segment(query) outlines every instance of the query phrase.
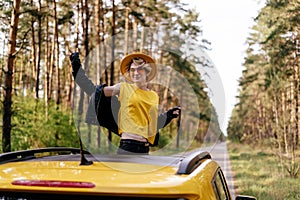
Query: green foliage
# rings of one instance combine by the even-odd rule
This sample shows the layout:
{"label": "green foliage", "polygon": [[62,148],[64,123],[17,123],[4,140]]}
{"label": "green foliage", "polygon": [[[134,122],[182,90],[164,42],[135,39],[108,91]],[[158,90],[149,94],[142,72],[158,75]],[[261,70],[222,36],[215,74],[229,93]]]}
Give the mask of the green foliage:
{"label": "green foliage", "polygon": [[[161,148],[169,143],[172,139],[172,136],[171,138],[166,128],[164,131],[164,128],[161,132],[160,130],[159,141],[158,147]],[[175,135],[174,138],[176,137]]]}
{"label": "green foliage", "polygon": [[12,151],[19,150],[35,148],[55,146],[78,146],[78,142],[77,135],[75,127],[73,123],[71,112],[70,110],[64,111],[57,109],[56,104],[50,102],[48,109],[48,116],[46,116],[46,109],[44,101],[39,99],[35,99],[28,97],[15,97],[13,107],[13,109],[11,139]]}
{"label": "green foliage", "polygon": [[[237,143],[229,142],[228,147],[232,169],[235,175],[234,180],[235,178],[236,193],[254,196],[258,199],[271,200],[291,199],[295,200],[300,198],[300,191],[299,178],[293,178],[289,176],[283,178],[281,174],[281,169],[279,165],[279,160],[273,149],[266,147],[262,148],[258,146],[250,146],[242,144]],[[299,157],[297,162],[300,162]]]}
{"label": "green foliage", "polygon": [[286,168],[287,172],[289,173],[290,177],[295,178],[298,176],[299,170],[299,164],[297,163],[291,163],[287,165]]}
{"label": "green foliage", "polygon": [[[245,69],[242,77],[239,81],[240,87],[238,102],[233,110],[227,131],[228,137],[232,140],[248,143],[260,143],[268,140],[268,144],[285,147],[280,149],[281,153],[285,154],[293,153],[294,149],[299,143],[299,128],[294,124],[299,124],[299,100],[299,70],[298,53],[297,51],[299,39],[299,23],[300,17],[299,12],[300,2],[296,0],[286,1],[268,0],[265,6],[261,10],[255,21],[256,25],[252,27],[252,32],[247,41],[249,45],[244,64]],[[289,167],[291,174],[296,173],[297,167]]]}
{"label": "green foliage", "polygon": [[63,14],[62,18],[58,19],[58,24],[60,25],[71,21],[69,20],[74,16],[74,12],[73,11],[69,11],[64,15]]}

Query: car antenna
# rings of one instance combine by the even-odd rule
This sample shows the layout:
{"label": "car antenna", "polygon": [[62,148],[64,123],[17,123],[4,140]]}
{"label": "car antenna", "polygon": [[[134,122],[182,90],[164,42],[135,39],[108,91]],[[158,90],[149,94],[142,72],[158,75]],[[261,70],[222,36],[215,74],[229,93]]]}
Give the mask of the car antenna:
{"label": "car antenna", "polygon": [[93,164],[93,161],[91,161],[87,160],[84,154],[83,146],[80,134],[80,130],[78,126],[78,131],[77,133],[79,141],[80,147],[80,154],[81,158],[80,165],[89,165]]}

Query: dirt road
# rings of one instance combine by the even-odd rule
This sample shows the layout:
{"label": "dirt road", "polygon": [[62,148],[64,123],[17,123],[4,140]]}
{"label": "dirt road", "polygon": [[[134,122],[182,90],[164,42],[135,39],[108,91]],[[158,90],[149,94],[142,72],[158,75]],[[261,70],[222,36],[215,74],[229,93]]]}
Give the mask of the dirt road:
{"label": "dirt road", "polygon": [[203,148],[201,148],[205,151],[211,152],[210,153],[213,159],[217,161],[221,167],[228,183],[229,189],[232,195],[232,198],[235,199],[235,193],[234,188],[233,175],[230,164],[229,156],[227,150],[227,146],[226,142],[220,142],[222,143],[217,143],[214,145],[209,147]]}

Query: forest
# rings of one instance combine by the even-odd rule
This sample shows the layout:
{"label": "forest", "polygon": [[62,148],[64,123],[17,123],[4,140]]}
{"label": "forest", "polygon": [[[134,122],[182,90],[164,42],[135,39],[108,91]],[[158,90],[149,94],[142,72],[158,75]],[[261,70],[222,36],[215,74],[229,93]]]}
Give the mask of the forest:
{"label": "forest", "polygon": [[299,172],[299,137],[300,113],[299,106],[300,102],[299,97],[300,92],[299,75],[300,35],[300,4],[299,0],[284,1],[285,0],[268,0],[255,19],[255,25],[251,28],[251,32],[247,40],[248,46],[243,64],[244,68],[242,76],[239,80],[239,91],[238,102],[233,110],[227,131],[229,140],[255,145],[262,145],[262,148],[267,147],[274,149],[274,154],[279,158],[278,162],[281,169],[281,174],[287,170],[290,176],[296,177]]}
{"label": "forest", "polygon": [[118,66],[123,56],[136,51],[146,53],[154,57],[159,68],[159,75],[152,84],[153,89],[157,92],[160,98],[160,111],[164,112],[170,107],[178,105],[182,106],[182,113],[180,119],[161,130],[159,148],[171,143],[169,151],[179,150],[183,148],[198,147],[205,142],[212,142],[225,139],[218,122],[218,117],[206,91],[207,86],[198,68],[211,69],[213,65],[203,52],[209,48],[209,41],[202,37],[202,29],[199,25],[199,13],[188,8],[178,0],[164,1],[111,0],[107,1],[99,0],[90,1],[86,0],[67,1],[45,0],[5,0],[0,2],[1,11],[1,42],[2,52],[0,52],[1,69],[1,100],[2,130],[1,134],[2,152],[53,146],[79,146],[77,134],[81,136],[84,144],[90,150],[97,152],[110,151],[118,141],[118,137],[102,127],[85,124],[84,119],[89,99],[74,82],[69,56],[73,52],[79,52],[83,67],[90,79],[97,84],[106,84],[110,85],[122,81]]}
{"label": "forest", "polygon": [[[160,96],[160,108],[162,112],[170,107],[180,104],[184,111],[181,119],[162,130],[160,148],[174,140],[170,150],[183,148],[187,146],[198,147],[206,141],[214,142],[225,137],[219,127],[218,116],[206,91],[207,85],[199,69],[211,69],[213,64],[201,52],[210,50],[210,44],[202,35],[203,29],[199,20],[200,14],[189,8],[178,0],[142,1],[111,0],[107,1],[100,0],[90,1],[86,0],[68,1],[42,0],[5,0],[0,2],[1,11],[1,36],[0,69],[2,130],[1,134],[2,152],[49,146],[78,146],[77,131],[82,137],[85,145],[94,151],[109,151],[119,139],[107,130],[94,126],[90,126],[84,123],[84,112],[89,99],[74,83],[69,57],[70,53],[78,51],[87,74],[95,83],[112,85],[122,80],[117,66],[124,55],[135,51],[144,52],[154,57],[159,65],[159,75],[152,86]],[[227,128],[227,139],[244,144],[256,145],[273,148],[282,172],[287,171],[291,177],[296,177],[299,172],[299,127],[300,123],[299,96],[300,91],[299,76],[300,34],[300,0],[267,0],[265,5],[254,19],[254,23],[246,43],[248,47],[244,59],[242,76],[239,80],[239,94]]]}

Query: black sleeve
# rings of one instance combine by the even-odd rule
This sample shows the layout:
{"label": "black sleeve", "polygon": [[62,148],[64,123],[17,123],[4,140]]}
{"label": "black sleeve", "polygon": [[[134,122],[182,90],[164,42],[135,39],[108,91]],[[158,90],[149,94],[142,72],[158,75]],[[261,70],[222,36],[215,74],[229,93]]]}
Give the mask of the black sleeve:
{"label": "black sleeve", "polygon": [[[176,118],[180,115],[181,111],[181,110],[180,106],[175,106],[177,107],[174,107],[170,109],[166,112],[163,113],[158,116],[157,130],[158,130],[164,127],[169,124],[172,120],[172,119]],[[179,113],[174,114],[174,111],[179,111]]]}
{"label": "black sleeve", "polygon": [[96,89],[96,87],[92,81],[88,78],[84,70],[81,67],[77,70],[79,71],[75,74],[73,74],[75,82],[77,83],[82,90],[90,96],[93,94]]}
{"label": "black sleeve", "polygon": [[170,123],[173,118],[170,116],[168,116],[167,112],[165,112],[163,113],[158,116],[157,129],[158,130],[165,127],[166,126]]}
{"label": "black sleeve", "polygon": [[118,133],[118,114],[120,106],[120,104],[116,96],[108,97],[107,98],[104,94],[103,88],[107,86],[106,84],[101,84],[103,85],[98,85],[97,84],[96,89],[93,93],[90,98],[88,109],[86,115],[86,123],[90,124],[95,125],[101,126],[106,128],[119,136]]}

